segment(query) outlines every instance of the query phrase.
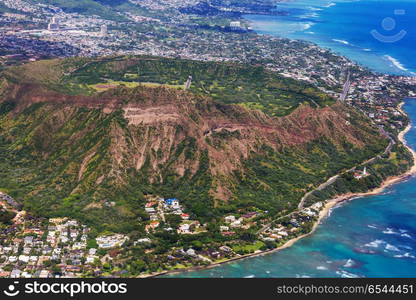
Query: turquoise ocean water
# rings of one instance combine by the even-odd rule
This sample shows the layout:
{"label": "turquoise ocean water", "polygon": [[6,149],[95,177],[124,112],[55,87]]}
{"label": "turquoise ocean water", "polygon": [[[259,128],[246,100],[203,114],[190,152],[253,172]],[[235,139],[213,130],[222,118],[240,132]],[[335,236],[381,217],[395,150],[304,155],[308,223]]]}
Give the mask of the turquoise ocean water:
{"label": "turquoise ocean water", "polygon": [[[390,187],[383,194],[357,199],[334,209],[314,234],[298,242],[290,248],[271,254],[235,262],[210,269],[173,275],[172,277],[367,277],[416,277],[416,176],[405,181]],[[416,63],[414,59],[416,35],[416,0],[358,0],[354,1],[342,0],[297,0],[279,5],[278,9],[287,11],[288,15],[283,17],[250,15],[246,16],[252,23],[257,32],[311,41],[348,57],[374,70],[385,73],[412,75],[416,72]],[[406,100],[405,108],[415,125],[416,123],[416,100]],[[407,143],[416,150],[416,125],[412,129],[406,136]],[[377,38],[385,37],[389,40],[400,37],[395,43],[380,41],[370,33],[378,32]]]}
{"label": "turquoise ocean water", "polygon": [[269,34],[297,39],[307,40],[316,43],[321,46],[331,49],[379,72],[409,75],[415,75],[416,69],[416,62],[411,54],[415,52],[416,30],[416,1],[412,0],[295,0],[279,4],[277,10],[288,12],[288,16],[279,17],[273,16],[249,15],[245,18],[250,21],[254,29],[259,33]]}

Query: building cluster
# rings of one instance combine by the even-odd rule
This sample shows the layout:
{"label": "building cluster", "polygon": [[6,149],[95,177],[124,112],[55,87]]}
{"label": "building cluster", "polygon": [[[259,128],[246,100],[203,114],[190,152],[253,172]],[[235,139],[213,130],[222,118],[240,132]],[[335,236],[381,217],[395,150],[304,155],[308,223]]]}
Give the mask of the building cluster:
{"label": "building cluster", "polygon": [[[160,12],[160,17],[140,15],[133,11],[124,13],[125,21],[109,20],[99,16],[88,16],[76,13],[67,13],[52,5],[35,4],[22,0],[3,0],[4,5],[17,12],[0,15],[0,48],[5,50],[0,55],[0,64],[8,65],[17,61],[34,60],[51,57],[123,55],[148,55],[185,58],[203,61],[230,61],[260,65],[285,77],[303,81],[318,87],[322,92],[359,109],[369,117],[386,136],[403,128],[406,119],[398,104],[404,97],[416,97],[416,77],[383,75],[373,73],[346,59],[310,43],[254,34],[243,30],[245,26],[240,20],[225,24],[232,30],[224,32],[208,24],[197,24],[187,15],[180,13],[177,9],[185,5],[195,5],[197,0],[130,0],[153,12]],[[91,238],[89,227],[67,218],[43,220],[27,215],[13,198],[0,192],[0,205],[16,212],[12,226],[0,227],[0,277],[41,277],[78,277],[87,271],[99,276],[101,271],[97,266],[111,259],[106,251],[131,245],[146,248],[146,254],[151,253],[157,241],[156,232],[170,232],[181,235],[185,239],[207,231],[207,225],[193,219],[179,199],[174,198],[166,199],[156,196],[147,196],[144,209],[149,218],[142,236],[131,240],[127,235],[110,233]],[[206,263],[235,256],[232,243],[238,246],[240,234],[261,227],[261,222],[256,219],[261,213],[252,211],[225,216],[219,223],[220,240],[207,247],[171,248],[165,258],[173,264],[183,264],[190,261]],[[324,203],[319,202],[274,221],[256,235],[259,240],[279,244],[298,236],[317,219]],[[371,175],[365,167],[363,170],[354,170],[354,177],[359,180]],[[192,83],[191,76],[185,85],[188,89]],[[176,217],[175,226],[170,224]],[[112,201],[107,206],[115,206]]]}
{"label": "building cluster", "polygon": [[96,254],[97,249],[91,248],[87,249],[87,244],[89,228],[80,224],[76,221],[65,218],[44,220],[31,217],[26,215],[22,222],[17,222],[3,230],[0,240],[0,277],[23,278],[74,277],[82,272],[86,264],[92,264],[98,257]]}
{"label": "building cluster", "polygon": [[110,249],[123,246],[124,243],[130,239],[126,236],[121,234],[111,234],[109,235],[105,235],[97,237],[96,240],[97,243],[99,248],[104,249]]}
{"label": "building cluster", "polygon": [[[90,234],[91,230],[87,226],[68,218],[56,218],[46,219],[32,217],[24,211],[19,210],[11,226],[0,227],[0,277],[15,278],[65,278],[80,277],[85,275],[97,277],[103,276],[103,267],[106,263],[110,269],[130,256],[130,249],[134,248],[145,249],[145,253],[152,254],[155,250],[158,244],[156,232],[173,231],[166,222],[170,215],[178,216],[177,234],[196,234],[207,232],[206,225],[202,225],[197,221],[191,220],[178,199],[165,199],[155,196],[147,196],[145,208],[151,219],[148,225],[158,222],[164,224],[154,228],[148,226],[145,235],[130,241],[131,237],[121,234],[106,233],[93,238]],[[173,267],[211,264],[216,261],[232,258],[248,252],[241,253],[237,250],[240,246],[239,235],[258,225],[256,219],[261,213],[252,211],[224,217],[220,230],[224,240],[214,241],[208,245],[201,244],[190,247],[173,247],[164,254],[154,255],[155,259],[160,260]],[[318,203],[297,213],[292,215],[290,221],[281,223],[260,234],[259,238],[265,242],[289,239],[300,232],[300,227],[314,219],[322,205]],[[7,201],[9,197],[3,193],[2,204],[6,209],[14,209]],[[261,249],[257,249],[247,253],[258,253]]]}
{"label": "building cluster", "polygon": [[210,264],[217,260],[229,259],[236,255],[232,248],[224,245],[219,247],[213,247],[209,249],[205,250],[197,250],[193,248],[184,249],[182,248],[173,250],[167,257],[168,261],[172,264],[181,265],[187,265],[190,263],[201,265],[199,264]]}
{"label": "building cluster", "polygon": [[[28,24],[19,22],[22,17],[18,16],[16,22],[10,22],[11,14],[0,16],[0,23],[4,24],[0,30],[0,46],[16,54],[21,53],[38,60],[40,56],[101,56],[117,54],[122,55],[151,55],[169,57],[178,57],[206,61],[233,61],[245,63],[258,63],[286,77],[304,81],[318,87],[324,92],[337,98],[341,96],[347,70],[351,75],[351,85],[346,101],[356,104],[365,101],[370,105],[414,95],[416,90],[409,88],[415,84],[414,77],[403,77],[375,74],[341,56],[336,55],[311,43],[291,40],[245,32],[225,32],[206,24],[195,23],[190,15],[181,13],[181,7],[196,5],[196,0],[178,1],[159,0],[155,1],[130,1],[155,13],[151,17],[133,10],[119,14],[126,19],[117,21],[99,16],[65,12],[54,6],[29,3],[23,0],[17,1],[5,1],[6,6],[16,10],[21,15],[27,15],[30,20]],[[240,20],[230,20],[228,27],[238,31],[246,25]]]}
{"label": "building cluster", "polygon": [[277,220],[270,226],[260,234],[263,241],[276,242],[282,243],[283,242],[291,239],[299,235],[303,226],[312,224],[318,217],[320,212],[324,205],[322,202],[317,202],[311,206],[295,212],[289,216],[282,218],[285,220]]}
{"label": "building cluster", "polygon": [[0,207],[17,213],[11,225],[0,226],[0,278],[68,278],[79,277],[86,273],[100,276],[102,272],[101,265],[112,261],[113,257],[106,252],[121,248],[130,238],[121,234],[104,234],[94,238],[90,236],[90,227],[68,218],[55,218],[47,219],[30,216],[26,211],[21,209],[11,197],[4,193],[0,193]]}
{"label": "building cluster", "polygon": [[199,221],[190,219],[190,215],[184,212],[184,209],[179,200],[175,198],[165,199],[160,197],[154,196],[148,196],[147,201],[145,205],[145,210],[149,215],[150,219],[149,224],[147,224],[145,228],[148,233],[153,231],[160,226],[161,222],[166,223],[166,219],[168,215],[175,215],[181,218],[181,222],[176,229],[169,227],[163,229],[169,231],[176,230],[178,234],[197,234],[204,231],[204,229],[201,225]]}
{"label": "building cluster", "polygon": [[7,7],[12,10],[19,11],[23,13],[28,13],[32,14],[39,13],[40,11],[40,6],[32,4],[30,2],[22,0],[2,0],[3,4]]}
{"label": "building cluster", "polygon": [[383,132],[392,132],[396,133],[402,129],[405,123],[405,115],[398,105],[405,97],[416,97],[416,92],[415,88],[416,84],[416,77],[412,77],[398,76],[394,77],[387,75],[381,75],[376,78],[371,75],[358,78],[352,82],[349,94],[345,102],[357,108],[367,115]]}
{"label": "building cluster", "polygon": [[236,230],[241,229],[247,230],[256,225],[256,222],[253,221],[254,218],[260,215],[260,213],[256,212],[249,212],[244,214],[239,217],[237,217],[234,215],[229,215],[224,217],[224,224],[220,226],[220,229],[221,235],[227,237],[236,235]]}

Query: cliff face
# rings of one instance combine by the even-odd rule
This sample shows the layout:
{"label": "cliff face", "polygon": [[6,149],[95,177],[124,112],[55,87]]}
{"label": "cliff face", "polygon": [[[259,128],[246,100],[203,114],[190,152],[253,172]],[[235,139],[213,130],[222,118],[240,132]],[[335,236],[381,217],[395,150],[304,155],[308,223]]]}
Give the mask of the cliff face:
{"label": "cliff face", "polygon": [[[112,218],[135,218],[140,210],[143,192],[180,197],[194,214],[201,217],[210,217],[223,207],[256,206],[263,209],[274,208],[279,209],[295,207],[304,192],[338,171],[372,155],[384,147],[385,142],[365,118],[355,111],[339,103],[321,108],[313,108],[307,104],[301,105],[289,115],[280,118],[272,117],[258,110],[251,110],[239,105],[221,104],[206,96],[164,87],[115,88],[90,96],[59,93],[38,84],[3,82],[0,103],[0,125],[2,176],[1,184],[14,188],[27,207],[51,215],[71,212],[79,215],[97,213]],[[120,205],[109,212],[104,203],[113,199]]]}

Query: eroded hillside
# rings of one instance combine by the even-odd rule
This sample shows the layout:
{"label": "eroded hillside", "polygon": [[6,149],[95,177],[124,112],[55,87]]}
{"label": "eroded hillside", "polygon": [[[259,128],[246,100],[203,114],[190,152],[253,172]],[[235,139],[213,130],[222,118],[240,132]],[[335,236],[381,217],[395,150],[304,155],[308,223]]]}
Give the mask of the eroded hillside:
{"label": "eroded hillside", "polygon": [[[383,151],[388,142],[366,118],[354,110],[339,103],[317,105],[316,101],[296,103],[288,101],[294,105],[284,116],[277,117],[265,109],[253,110],[241,103],[229,104],[231,97],[221,103],[221,94],[209,95],[191,89],[186,91],[170,82],[126,84],[107,87],[93,92],[73,93],[73,73],[94,63],[85,62],[74,64],[65,61],[67,69],[62,68],[62,62],[56,61],[60,67],[54,70],[55,63],[49,63],[46,74],[37,77],[27,72],[33,65],[8,71],[2,79],[0,105],[1,173],[0,186],[7,187],[29,210],[45,215],[71,215],[116,231],[141,225],[138,218],[145,218],[143,194],[151,194],[180,198],[192,214],[201,219],[209,219],[227,212],[246,207],[255,207],[262,210],[277,211],[294,209],[305,192],[342,170],[349,168]],[[226,85],[237,91],[244,81],[228,81]],[[268,77],[268,85],[279,86],[285,83]],[[299,90],[303,89],[301,83],[291,82]],[[259,87],[259,94],[271,90]],[[131,64],[118,60],[116,64]],[[313,90],[308,95],[319,93]],[[115,201],[115,206],[106,205]]]}

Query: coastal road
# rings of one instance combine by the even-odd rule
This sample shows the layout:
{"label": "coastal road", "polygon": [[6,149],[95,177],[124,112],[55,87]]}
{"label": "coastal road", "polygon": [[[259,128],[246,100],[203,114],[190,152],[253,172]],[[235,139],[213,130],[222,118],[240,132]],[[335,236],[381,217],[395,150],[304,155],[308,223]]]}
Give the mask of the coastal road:
{"label": "coastal road", "polygon": [[366,165],[373,162],[374,161],[391,152],[392,148],[396,143],[396,142],[388,133],[384,131],[384,134],[383,132],[381,133],[388,137],[390,141],[384,152],[380,156],[380,154],[376,156],[361,163],[361,164],[347,170],[341,173],[330,178],[324,183],[319,186],[315,189],[305,194],[302,198],[298,206],[298,209],[302,209],[304,206],[306,200],[313,192],[322,190],[326,188],[328,186],[334,183],[340,176],[353,171],[358,167]]}
{"label": "coastal road", "polygon": [[330,178],[325,182],[319,186],[315,189],[305,194],[302,198],[298,206],[298,209],[302,209],[306,200],[310,195],[316,191],[319,191],[324,189],[328,186],[332,184],[343,174],[347,172],[351,171],[357,167],[354,167],[353,169],[345,171],[345,172],[334,176]]}
{"label": "coastal road", "polygon": [[[303,209],[305,204],[306,200],[313,192],[325,189],[327,187],[332,184],[341,176],[347,173],[354,171],[358,167],[371,163],[374,161],[391,152],[392,148],[396,143],[396,142],[388,133],[384,132],[384,135],[388,137],[390,141],[388,145],[383,153],[376,156],[361,163],[330,178],[325,182],[318,186],[318,187],[307,193],[303,196],[298,206],[298,210]],[[295,211],[287,215],[279,218],[263,226],[257,233],[257,235],[269,229],[272,225],[274,223],[278,221],[283,218],[291,216],[298,211]]]}

